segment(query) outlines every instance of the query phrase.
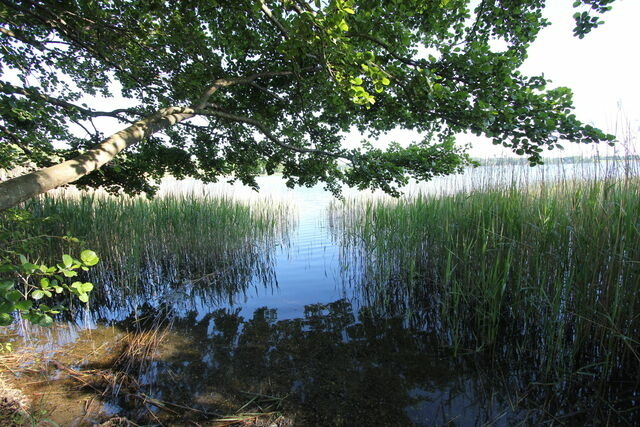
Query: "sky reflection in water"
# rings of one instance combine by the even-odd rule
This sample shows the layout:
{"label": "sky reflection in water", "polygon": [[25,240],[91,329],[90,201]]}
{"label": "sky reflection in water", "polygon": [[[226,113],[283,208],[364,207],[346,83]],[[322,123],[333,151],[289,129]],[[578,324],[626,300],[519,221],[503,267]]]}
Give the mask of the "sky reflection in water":
{"label": "sky reflection in water", "polygon": [[[190,282],[178,279],[195,275],[172,271],[172,265],[149,266],[149,282],[140,284],[141,294],[128,296],[124,305],[98,295],[92,303],[92,315],[82,323],[94,329],[96,324],[115,324],[117,328],[129,329],[138,318],[154,317],[168,309],[173,317],[173,327],[161,349],[159,359],[148,366],[142,379],[147,394],[161,399],[207,410],[224,408],[224,402],[242,402],[244,392],[286,397],[284,410],[295,414],[298,423],[314,425],[438,425],[453,421],[457,426],[490,423],[507,425],[527,417],[526,412],[513,409],[527,389],[527,383],[536,380],[536,372],[512,371],[500,360],[488,361],[471,354],[455,357],[440,347],[442,340],[429,330],[427,321],[414,322],[406,316],[384,315],[385,310],[365,304],[357,282],[358,273],[341,252],[339,235],[332,234],[327,210],[333,198],[321,188],[286,190],[278,177],[265,177],[258,180],[263,190],[258,197],[282,198],[297,207],[297,218],[285,235],[233,253],[226,265],[235,265],[232,275],[211,281]],[[475,172],[445,186],[448,191],[482,184],[482,179],[496,179]],[[117,283],[101,283],[99,276],[93,281],[113,293],[118,293]],[[71,328],[57,342],[75,340],[80,332]],[[513,167],[502,179],[506,182],[514,179],[514,172],[531,174]],[[442,191],[442,181],[437,180],[422,191]],[[235,188],[238,198],[251,197],[246,190]],[[546,172],[542,169],[534,172],[533,180],[541,178]],[[112,402],[124,409],[127,405],[121,399]],[[197,183],[182,183],[186,191]],[[549,168],[546,175],[558,173]]]}

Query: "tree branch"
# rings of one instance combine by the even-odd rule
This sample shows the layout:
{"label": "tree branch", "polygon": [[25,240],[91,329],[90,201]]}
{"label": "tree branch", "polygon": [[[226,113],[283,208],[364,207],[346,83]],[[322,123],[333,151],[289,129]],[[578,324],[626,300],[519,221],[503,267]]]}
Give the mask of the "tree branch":
{"label": "tree branch", "polygon": [[194,112],[191,108],[179,107],[170,107],[161,110],[150,116],[143,119],[107,138],[93,148],[74,158],[53,166],[49,167],[0,183],[0,210],[7,209],[29,198],[74,181],[98,169],[111,160],[119,153],[126,148],[137,143],[158,132],[194,116]]}
{"label": "tree branch", "polygon": [[204,126],[195,125],[191,123],[183,122],[179,122],[178,124],[185,127],[196,130],[203,131],[207,130],[208,128]]}
{"label": "tree branch", "polygon": [[263,92],[264,92],[274,98],[281,100],[280,96],[268,89],[261,86],[255,82],[251,82],[250,85]]}
{"label": "tree branch", "polygon": [[48,103],[70,110],[75,110],[88,117],[102,117],[104,116],[113,117],[131,124],[134,122],[119,115],[123,113],[132,114],[137,114],[134,110],[128,109],[118,109],[111,111],[95,111],[71,103],[67,101],[56,98],[43,94],[32,88],[26,88],[18,87],[6,82],[0,82],[0,90],[6,93],[19,94],[35,100],[43,100]]}
{"label": "tree branch", "polygon": [[292,4],[293,9],[296,10],[297,13],[301,14],[305,11],[303,10],[302,10],[300,6],[301,6],[308,11],[314,14],[315,16],[315,12],[314,12],[312,7],[307,3],[301,0],[295,0]]}
{"label": "tree branch", "polygon": [[30,40],[22,36],[17,34],[13,31],[9,29],[4,27],[0,27],[0,33],[6,36],[13,38],[22,42],[33,46],[42,50],[49,50],[42,43],[34,40]]}
{"label": "tree branch", "polygon": [[273,14],[270,8],[265,4],[264,0],[260,0],[261,9],[264,14],[280,31],[285,39],[289,38],[288,32],[282,24]]}
{"label": "tree branch", "polygon": [[[270,72],[258,73],[244,77],[236,78],[224,78],[216,80],[212,86],[207,89],[196,103],[191,108],[197,111],[201,110],[206,107],[211,96],[219,89],[223,87],[226,87],[237,84],[250,84],[260,78],[268,77],[285,76],[295,75],[296,71],[276,71],[274,72]],[[320,67],[315,66],[313,67],[308,67],[298,71],[304,71],[320,69]]]}
{"label": "tree branch", "polygon": [[295,152],[309,154],[318,154],[333,158],[340,158],[352,161],[352,158],[343,152],[339,153],[330,152],[317,149],[296,147],[282,142],[260,122],[254,119],[248,117],[236,115],[216,110],[205,110],[203,111],[199,111],[197,114],[208,116],[214,116],[248,124],[256,128],[275,144],[281,147]]}
{"label": "tree branch", "polygon": [[[260,123],[255,120],[214,111],[206,112],[202,111],[211,95],[220,88],[236,84],[248,84],[259,78],[266,77],[293,75],[293,71],[257,73],[246,77],[219,79],[203,94],[195,108],[183,107],[170,107],[162,109],[152,115],[137,121],[125,129],[112,135],[77,157],[49,167],[0,183],[0,210],[9,208],[27,199],[55,188],[73,182],[98,169],[111,160],[124,149],[136,144],[154,134],[199,114],[216,116],[250,124],[262,131],[268,138],[281,147],[297,152],[321,154],[334,158],[350,159],[344,153],[332,153],[320,150],[300,148],[282,143]],[[102,115],[114,115],[128,110],[115,110],[111,112],[96,112],[37,92],[30,89],[18,88],[6,83],[0,82],[0,90],[10,93],[18,93],[68,108],[73,108],[91,117]]]}
{"label": "tree branch", "polygon": [[484,9],[486,5],[486,1],[485,0],[481,0],[480,4],[476,10],[477,10],[476,18],[473,25],[471,29],[468,33],[465,42],[468,43],[471,41],[472,37],[474,37],[476,33],[482,18],[482,16],[484,13]]}
{"label": "tree branch", "polygon": [[4,126],[0,125],[0,131],[7,135],[12,142],[26,154],[30,156],[34,153],[22,143],[24,142],[16,135]]}

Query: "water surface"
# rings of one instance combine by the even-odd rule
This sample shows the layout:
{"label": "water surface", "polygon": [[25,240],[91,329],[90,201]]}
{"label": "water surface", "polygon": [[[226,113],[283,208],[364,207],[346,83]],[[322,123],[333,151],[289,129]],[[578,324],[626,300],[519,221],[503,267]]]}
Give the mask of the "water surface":
{"label": "water surface", "polygon": [[[277,410],[293,418],[297,425],[505,425],[549,419],[549,410],[558,422],[582,422],[580,409],[573,412],[574,402],[561,383],[533,387],[539,380],[534,354],[521,353],[515,361],[512,353],[485,355],[478,349],[457,349],[455,353],[442,346],[441,332],[430,316],[434,303],[427,294],[420,296],[421,306],[411,313],[379,307],[364,294],[357,263],[348,261],[329,206],[337,201],[320,187],[288,190],[279,177],[261,177],[259,195],[245,188],[221,184],[204,187],[196,182],[166,182],[162,191],[195,194],[231,193],[239,199],[283,200],[293,207],[291,221],[283,232],[244,250],[238,249],[224,264],[235,273],[231,276],[221,275],[218,281],[199,280],[214,270],[176,271],[183,267],[150,265],[137,294],[127,294],[127,298],[110,298],[108,293],[126,292],[109,280],[109,264],[92,277],[95,285],[109,290],[97,295],[89,311],[80,315],[75,322],[55,327],[44,339],[33,338],[38,349],[52,351],[63,347],[68,354],[98,353],[102,345],[113,343],[127,330],[143,331],[156,325],[149,319],[162,319],[171,326],[153,361],[141,367],[139,381],[145,395],[201,411],[193,412],[152,407],[155,415],[169,424],[186,422],[186,418],[205,421],[211,413],[233,414],[249,401],[247,408]],[[409,186],[408,193],[443,194],[487,185],[507,185],[519,180],[526,182],[589,176],[597,172],[570,165],[562,169],[552,166],[530,170],[525,167],[473,170],[462,176]],[[109,412],[149,418],[148,409],[127,401],[126,395],[100,397]],[[87,368],[87,360],[63,359],[74,366]],[[346,191],[345,197],[383,197]],[[402,297],[402,285],[388,288]],[[225,277],[234,285],[224,285]]]}

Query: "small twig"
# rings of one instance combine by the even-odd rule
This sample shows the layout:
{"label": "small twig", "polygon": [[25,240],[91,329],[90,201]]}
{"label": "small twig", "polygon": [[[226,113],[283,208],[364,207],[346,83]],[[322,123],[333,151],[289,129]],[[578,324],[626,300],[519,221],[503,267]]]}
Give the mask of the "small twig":
{"label": "small twig", "polygon": [[4,126],[0,125],[0,131],[1,131],[7,135],[15,145],[19,147],[23,152],[30,156],[33,155],[33,152],[25,146],[20,138]]}
{"label": "small twig", "polygon": [[272,10],[265,4],[264,0],[260,0],[261,9],[264,14],[280,31],[285,39],[288,39],[289,35],[286,29],[282,24],[273,14]]}
{"label": "small twig", "polygon": [[254,119],[242,116],[232,114],[216,110],[203,110],[198,113],[206,116],[211,115],[229,119],[235,121],[245,123],[254,126],[275,144],[283,148],[300,153],[311,154],[318,154],[333,158],[341,158],[352,161],[353,160],[350,156],[343,152],[335,153],[317,149],[309,148],[296,147],[282,142],[261,123]]}
{"label": "small twig", "polygon": [[261,91],[262,91],[275,98],[279,100],[281,100],[280,96],[278,95],[274,92],[257,84],[256,82],[251,82],[250,85],[256,88]]}
{"label": "small twig", "polygon": [[6,93],[13,94],[18,94],[26,96],[31,99],[42,100],[46,102],[66,109],[75,110],[88,117],[100,117],[105,116],[112,117],[129,122],[129,120],[120,116],[121,113],[132,114],[136,114],[135,110],[127,109],[117,109],[110,111],[96,111],[76,105],[67,101],[49,96],[41,93],[33,88],[18,87],[6,82],[0,82],[0,90]]}
{"label": "small twig", "polygon": [[[72,122],[82,128],[92,140],[97,141],[99,141],[99,135],[97,134],[95,134],[89,131],[80,121],[72,120]],[[94,128],[95,130],[95,125]]]}

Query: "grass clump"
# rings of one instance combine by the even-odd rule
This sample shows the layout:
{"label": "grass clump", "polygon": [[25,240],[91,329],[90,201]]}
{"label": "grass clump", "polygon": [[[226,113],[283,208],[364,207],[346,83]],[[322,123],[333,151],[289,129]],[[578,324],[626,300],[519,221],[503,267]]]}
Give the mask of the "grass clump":
{"label": "grass clump", "polygon": [[[48,235],[78,237],[83,245],[99,254],[101,263],[90,279],[96,284],[96,298],[91,300],[94,308],[135,306],[140,300],[147,301],[155,295],[167,296],[166,287],[179,287],[180,292],[201,293],[203,297],[229,298],[245,289],[256,278],[265,283],[271,281],[270,258],[276,244],[284,238],[289,221],[288,208],[282,203],[276,203],[266,200],[247,202],[233,200],[231,195],[169,194],[152,199],[122,196],[114,197],[96,193],[84,193],[70,191],[41,197],[29,202],[25,207],[34,218],[47,218],[42,221],[32,221],[31,229],[23,231],[31,236]],[[56,262],[59,254],[68,252],[73,244],[69,239],[50,239],[32,255],[41,262]]]}
{"label": "grass clump", "polygon": [[393,314],[402,313],[419,327],[438,332],[443,345],[456,351],[488,351],[522,359],[540,373],[538,380],[557,380],[573,374],[604,380],[639,378],[640,371],[640,180],[631,177],[623,179],[609,178],[605,180],[541,182],[522,187],[513,185],[469,191],[441,197],[418,196],[412,199],[351,201],[334,208],[336,234],[344,243],[345,257],[358,262],[351,280],[357,282],[367,303]]}

